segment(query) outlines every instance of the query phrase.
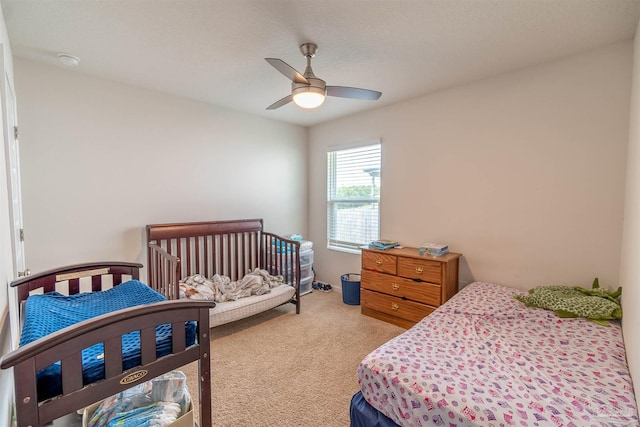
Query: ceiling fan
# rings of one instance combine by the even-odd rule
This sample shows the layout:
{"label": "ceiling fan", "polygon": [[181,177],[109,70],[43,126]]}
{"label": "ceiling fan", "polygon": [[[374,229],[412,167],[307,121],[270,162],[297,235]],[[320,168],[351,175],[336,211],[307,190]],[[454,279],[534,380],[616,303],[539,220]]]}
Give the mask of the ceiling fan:
{"label": "ceiling fan", "polygon": [[314,57],[317,50],[317,45],[313,43],[305,43],[300,46],[300,50],[303,56],[307,57],[307,65],[304,74],[300,73],[283,61],[276,58],[265,58],[266,61],[292,81],[292,90],[290,94],[270,105],[266,110],[271,110],[279,108],[292,101],[301,107],[309,109],[319,107],[324,101],[326,96],[331,96],[355,99],[368,100],[378,100],[382,94],[381,92],[365,89],[341,86],[327,86],[325,81],[315,76],[311,67],[311,58]]}

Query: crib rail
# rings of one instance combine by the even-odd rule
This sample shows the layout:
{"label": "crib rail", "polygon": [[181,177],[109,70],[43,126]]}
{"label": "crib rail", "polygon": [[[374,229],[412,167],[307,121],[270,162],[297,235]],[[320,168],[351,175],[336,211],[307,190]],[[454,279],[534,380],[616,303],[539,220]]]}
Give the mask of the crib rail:
{"label": "crib rail", "polygon": [[[210,343],[208,334],[209,328],[209,309],[216,305],[212,301],[165,301],[153,304],[133,307],[93,318],[66,328],[19,348],[3,357],[0,363],[2,369],[14,367],[18,427],[29,426],[39,426],[107,397],[195,360],[199,361],[200,400],[201,408],[201,426],[211,426],[210,389],[210,371],[209,363]],[[57,361],[61,362],[63,394],[38,403],[36,387],[36,372]],[[104,343],[105,379],[85,386],[82,379],[82,350],[98,343]],[[140,331],[142,366],[125,371],[122,368],[122,336],[133,331]],[[172,354],[156,358],[155,328],[163,324],[172,324]],[[196,321],[198,325],[198,342],[186,348],[185,325],[186,321]]]}
{"label": "crib rail", "polygon": [[269,274],[276,276],[282,276],[285,283],[292,284],[296,290],[295,297],[297,314],[300,314],[300,279],[301,275],[300,268],[300,243],[268,232],[263,232],[261,245],[260,262],[261,267],[269,272]]}
{"label": "crib rail", "polygon": [[148,274],[148,282],[150,287],[163,295],[170,300],[179,299],[179,281],[181,277],[181,261],[179,257],[172,255],[159,245],[151,243],[148,246],[149,269]]}

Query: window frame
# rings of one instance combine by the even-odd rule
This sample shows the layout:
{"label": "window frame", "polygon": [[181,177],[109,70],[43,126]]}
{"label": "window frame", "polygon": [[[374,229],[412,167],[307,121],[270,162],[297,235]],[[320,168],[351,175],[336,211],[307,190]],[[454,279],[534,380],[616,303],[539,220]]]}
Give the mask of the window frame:
{"label": "window frame", "polygon": [[[352,203],[356,204],[369,203],[377,203],[377,230],[375,230],[376,235],[369,235],[370,240],[374,240],[379,239],[380,231],[381,180],[380,182],[382,164],[382,141],[378,138],[343,145],[331,146],[327,148],[327,204],[326,208],[327,242],[327,249],[332,250],[349,253],[360,254],[362,246],[366,246],[369,242],[356,243],[347,241],[339,242],[336,238],[332,238],[332,233],[333,229],[332,224],[336,224],[337,220],[332,220],[331,216],[335,210],[334,206],[338,203]],[[373,183],[372,188],[378,188],[378,193],[377,197],[362,198],[337,198],[335,193],[337,188],[336,167],[337,165],[333,165],[333,170],[331,156],[337,152],[366,147],[373,147],[378,145],[379,153],[379,157],[377,166],[378,172],[376,178],[372,174]],[[379,179],[375,186],[375,178]]]}

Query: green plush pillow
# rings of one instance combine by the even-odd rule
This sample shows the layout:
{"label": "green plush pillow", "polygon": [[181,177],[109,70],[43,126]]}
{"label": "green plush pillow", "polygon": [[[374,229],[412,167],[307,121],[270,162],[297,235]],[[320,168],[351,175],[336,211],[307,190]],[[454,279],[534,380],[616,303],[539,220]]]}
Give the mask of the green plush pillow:
{"label": "green plush pillow", "polygon": [[591,290],[578,287],[558,286],[540,286],[530,290],[528,295],[513,295],[516,299],[528,306],[551,310],[557,313],[559,317],[581,317],[596,321],[619,319],[623,316],[620,304],[621,286],[615,291],[610,291],[599,288],[598,280],[596,277]]}

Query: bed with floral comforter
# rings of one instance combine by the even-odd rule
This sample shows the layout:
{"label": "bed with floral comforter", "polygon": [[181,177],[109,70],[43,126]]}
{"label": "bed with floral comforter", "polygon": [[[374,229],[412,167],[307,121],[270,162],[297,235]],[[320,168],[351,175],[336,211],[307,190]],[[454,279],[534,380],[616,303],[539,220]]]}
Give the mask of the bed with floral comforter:
{"label": "bed with floral comforter", "polygon": [[[409,330],[378,348],[363,359],[357,370],[361,390],[351,399],[352,426],[445,426],[449,427],[474,426],[619,426],[638,425],[638,414],[619,321],[607,321],[604,325],[582,318],[562,318],[552,311],[527,306],[514,298],[514,294],[525,296],[525,292],[493,284],[476,282],[467,286],[448,302]],[[375,420],[364,415],[367,411],[375,416]]]}

